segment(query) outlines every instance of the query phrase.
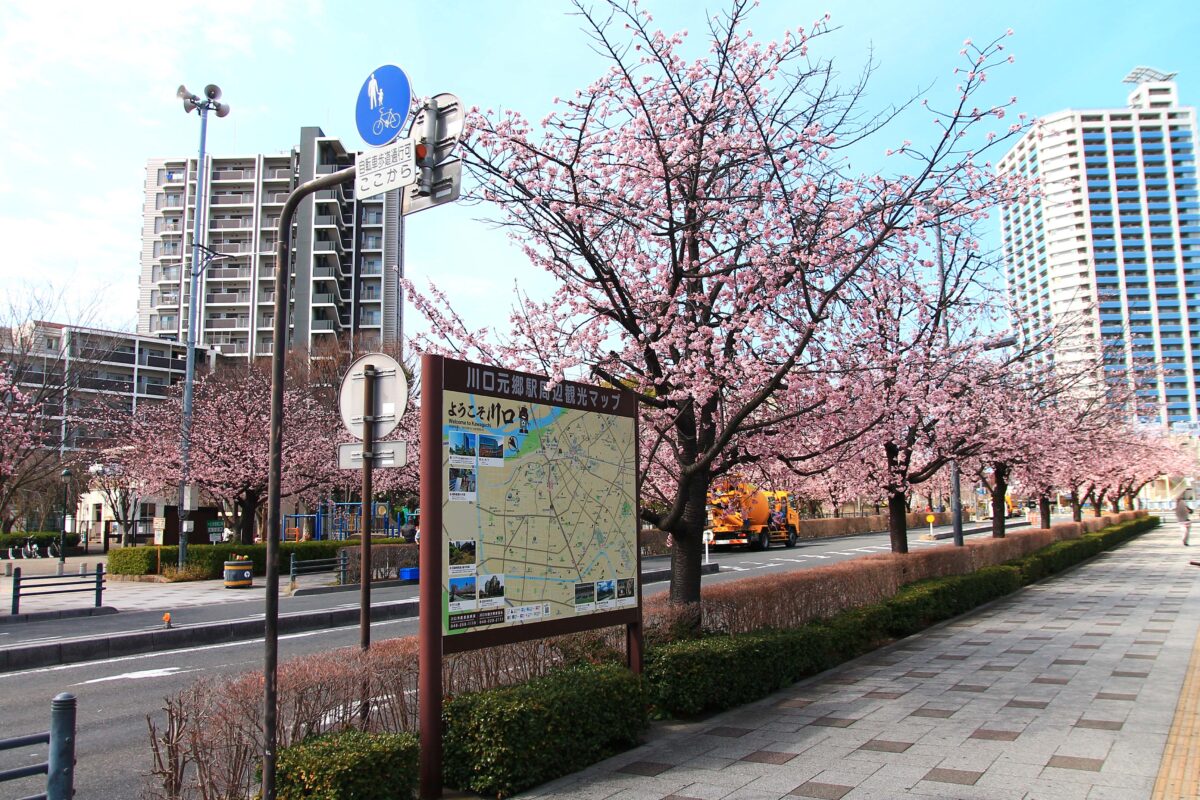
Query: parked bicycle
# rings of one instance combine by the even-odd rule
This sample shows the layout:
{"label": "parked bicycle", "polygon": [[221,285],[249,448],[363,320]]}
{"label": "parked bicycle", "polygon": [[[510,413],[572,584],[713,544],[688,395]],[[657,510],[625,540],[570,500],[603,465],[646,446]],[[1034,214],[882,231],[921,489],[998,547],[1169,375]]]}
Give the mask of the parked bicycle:
{"label": "parked bicycle", "polygon": [[23,559],[33,559],[46,557],[42,553],[39,545],[31,537],[25,539],[21,544],[8,547],[8,557],[10,560]]}

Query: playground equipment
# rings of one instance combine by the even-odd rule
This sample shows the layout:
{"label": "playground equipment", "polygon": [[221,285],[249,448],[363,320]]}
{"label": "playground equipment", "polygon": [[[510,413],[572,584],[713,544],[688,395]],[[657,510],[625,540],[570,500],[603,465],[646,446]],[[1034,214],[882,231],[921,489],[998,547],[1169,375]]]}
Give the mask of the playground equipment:
{"label": "playground equipment", "polygon": [[[319,505],[314,513],[284,515],[282,537],[284,541],[296,541],[307,538],[314,540],[342,540],[358,538],[361,530],[361,505],[357,503],[341,503],[327,502]],[[416,513],[403,508],[393,508],[386,502],[377,502],[373,505],[374,517],[372,524],[373,537],[398,538],[402,536],[401,529],[408,515]]]}

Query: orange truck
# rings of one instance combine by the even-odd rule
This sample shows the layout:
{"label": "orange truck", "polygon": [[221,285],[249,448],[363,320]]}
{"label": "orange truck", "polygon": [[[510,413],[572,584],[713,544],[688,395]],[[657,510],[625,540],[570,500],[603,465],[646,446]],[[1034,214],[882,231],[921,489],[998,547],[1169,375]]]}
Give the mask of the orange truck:
{"label": "orange truck", "polygon": [[712,545],[748,545],[758,550],[766,550],[774,543],[781,543],[790,548],[796,545],[799,528],[799,514],[790,501],[788,492],[764,490],[744,482],[730,482],[709,492],[709,533]]}

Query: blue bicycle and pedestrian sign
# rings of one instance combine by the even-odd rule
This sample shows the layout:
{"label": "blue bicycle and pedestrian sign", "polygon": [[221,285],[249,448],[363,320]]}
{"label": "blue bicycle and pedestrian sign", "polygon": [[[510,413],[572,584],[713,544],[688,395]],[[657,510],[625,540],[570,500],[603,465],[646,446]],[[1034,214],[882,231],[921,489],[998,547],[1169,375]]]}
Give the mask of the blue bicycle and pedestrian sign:
{"label": "blue bicycle and pedestrian sign", "polygon": [[400,134],[409,116],[412,94],[409,79],[399,67],[391,64],[380,66],[369,75],[358,94],[355,117],[359,134],[368,145],[378,147],[388,144]]}

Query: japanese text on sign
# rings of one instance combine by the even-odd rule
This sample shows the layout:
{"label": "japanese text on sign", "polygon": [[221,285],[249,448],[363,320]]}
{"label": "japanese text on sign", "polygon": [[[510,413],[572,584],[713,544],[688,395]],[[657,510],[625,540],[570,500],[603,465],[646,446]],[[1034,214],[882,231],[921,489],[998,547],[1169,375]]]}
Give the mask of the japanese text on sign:
{"label": "japanese text on sign", "polygon": [[361,154],[357,161],[357,176],[356,185],[358,199],[363,199],[412,184],[416,181],[414,142],[411,138],[398,140],[395,144]]}

